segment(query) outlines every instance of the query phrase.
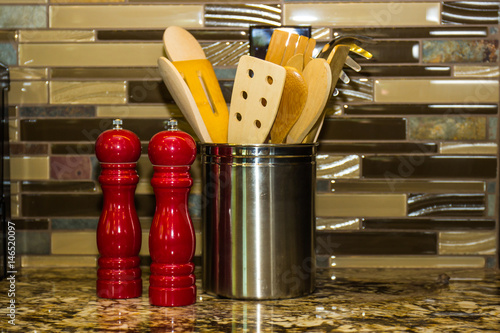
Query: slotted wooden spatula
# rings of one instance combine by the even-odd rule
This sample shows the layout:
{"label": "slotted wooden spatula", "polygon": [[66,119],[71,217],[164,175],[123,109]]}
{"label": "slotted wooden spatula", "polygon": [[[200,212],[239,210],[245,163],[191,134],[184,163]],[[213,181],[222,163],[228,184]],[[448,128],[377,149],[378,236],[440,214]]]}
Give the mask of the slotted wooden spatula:
{"label": "slotted wooden spatula", "polygon": [[228,130],[228,143],[233,144],[260,144],[265,141],[270,131],[276,116],[281,98],[287,70],[283,67],[264,60],[249,56],[241,56],[236,73],[231,101]]}

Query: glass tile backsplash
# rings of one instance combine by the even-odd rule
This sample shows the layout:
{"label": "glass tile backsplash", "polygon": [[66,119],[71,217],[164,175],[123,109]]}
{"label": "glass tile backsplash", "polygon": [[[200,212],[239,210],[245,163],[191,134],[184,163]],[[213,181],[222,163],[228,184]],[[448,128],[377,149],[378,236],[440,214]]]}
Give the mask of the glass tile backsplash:
{"label": "glass tile backsplash", "polygon": [[[153,170],[146,153],[150,137],[164,129],[167,118],[175,117],[181,129],[197,138],[175,103],[157,70],[157,58],[164,55],[162,36],[167,25],[179,25],[191,31],[214,67],[225,101],[230,104],[238,59],[250,52],[249,26],[311,25],[312,36],[318,40],[314,55],[328,42],[337,36],[367,36],[358,44],[374,55],[370,60],[353,53],[351,58],[363,67],[358,73],[345,65],[344,70],[351,82],[336,84],[338,95],[330,100],[319,139],[317,162],[316,226],[318,267],[449,267],[480,268],[499,267],[499,173],[498,126],[499,84],[499,3],[490,1],[343,1],[233,1],[113,0],[109,1],[25,0],[0,2],[0,62],[9,66],[11,85],[8,95],[11,167],[12,216],[18,231],[20,264],[27,266],[96,266],[95,230],[102,205],[102,194],[98,179],[100,167],[94,153],[94,143],[100,133],[112,127],[113,118],[123,118],[123,127],[136,133],[142,142],[142,155],[137,165],[140,178],[136,193],[136,206],[143,230],[142,262],[148,262],[147,239],[155,204],[150,180]],[[201,170],[199,157],[190,171],[195,181],[188,202],[198,238],[201,228]]]}

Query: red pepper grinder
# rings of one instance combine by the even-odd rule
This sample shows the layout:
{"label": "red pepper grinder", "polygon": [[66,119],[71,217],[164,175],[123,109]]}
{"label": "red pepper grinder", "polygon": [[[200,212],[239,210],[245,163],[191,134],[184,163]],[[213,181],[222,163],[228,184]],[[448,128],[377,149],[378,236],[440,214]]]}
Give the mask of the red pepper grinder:
{"label": "red pepper grinder", "polygon": [[140,297],[142,293],[142,284],[139,253],[141,246],[141,229],[134,202],[134,194],[139,178],[135,168],[141,153],[141,144],[139,138],[132,132],[121,128],[122,123],[121,119],[115,119],[113,123],[115,127],[102,133],[98,138],[95,145],[95,152],[101,166],[101,174],[98,179],[101,184],[104,199],[102,212],[97,226],[97,245],[100,255],[98,260],[97,281],[97,297],[116,299]]}
{"label": "red pepper grinder", "polygon": [[196,300],[196,290],[193,259],[195,249],[195,235],[193,225],[188,210],[188,195],[193,182],[189,173],[190,167],[196,156],[196,145],[194,139],[188,134],[177,129],[177,121],[171,118],[167,125],[167,130],[157,133],[150,141],[148,148],[149,159],[153,165],[154,172],[151,182],[156,198],[156,206],[149,237],[149,249],[152,262],[150,268],[151,273],[150,278],[149,297],[151,305],[166,306],[181,306],[193,304]]}

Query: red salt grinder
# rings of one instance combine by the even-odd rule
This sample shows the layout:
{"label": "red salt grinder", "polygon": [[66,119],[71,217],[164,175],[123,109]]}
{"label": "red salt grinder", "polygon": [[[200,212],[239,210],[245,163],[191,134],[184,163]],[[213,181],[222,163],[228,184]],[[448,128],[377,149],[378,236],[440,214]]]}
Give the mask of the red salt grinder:
{"label": "red salt grinder", "polygon": [[149,159],[153,165],[154,172],[151,182],[156,198],[156,206],[149,237],[149,250],[152,261],[150,268],[151,273],[150,278],[149,296],[150,304],[161,306],[183,306],[195,303],[196,299],[196,290],[193,259],[195,248],[195,235],[193,225],[188,210],[188,195],[193,182],[189,173],[190,167],[196,156],[196,143],[190,135],[177,129],[177,121],[172,119],[168,121],[167,130],[157,133],[150,141],[148,148]]}
{"label": "red salt grinder", "polygon": [[135,168],[141,153],[141,144],[139,138],[132,132],[121,128],[122,121],[116,118],[113,122],[115,128],[102,132],[95,143],[95,152],[101,166],[101,172],[99,179],[103,194],[103,206],[97,229],[97,245],[99,252],[96,289],[98,297],[114,299],[132,298],[142,296],[142,284],[139,253],[141,246],[141,228],[134,202],[134,194],[139,178]]}

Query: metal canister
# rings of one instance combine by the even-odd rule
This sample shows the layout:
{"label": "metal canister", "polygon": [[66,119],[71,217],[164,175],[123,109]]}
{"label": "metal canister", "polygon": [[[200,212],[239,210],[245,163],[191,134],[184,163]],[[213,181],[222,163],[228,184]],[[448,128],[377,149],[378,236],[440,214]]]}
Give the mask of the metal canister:
{"label": "metal canister", "polygon": [[203,178],[202,214],[203,220],[203,288],[205,292],[224,297],[240,299],[277,299],[304,296],[314,291],[316,263],[315,256],[315,220],[316,144],[278,145],[268,144],[252,145],[202,144],[201,155]]}

